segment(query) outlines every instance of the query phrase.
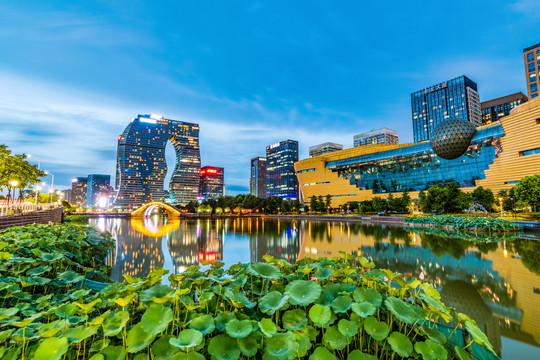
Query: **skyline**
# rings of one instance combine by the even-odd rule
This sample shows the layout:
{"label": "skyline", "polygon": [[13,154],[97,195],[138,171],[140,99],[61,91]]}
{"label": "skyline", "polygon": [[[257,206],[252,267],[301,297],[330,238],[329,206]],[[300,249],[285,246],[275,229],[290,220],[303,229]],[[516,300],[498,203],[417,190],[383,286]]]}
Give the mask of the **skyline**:
{"label": "skyline", "polygon": [[[226,195],[249,192],[249,165],[251,157],[264,156],[265,146],[287,139],[299,140],[300,159],[308,158],[308,147],[326,142],[335,142],[351,148],[354,134],[382,127],[398,130],[401,143],[412,142],[411,92],[465,74],[478,84],[481,102],[526,89],[522,49],[539,42],[534,28],[540,18],[540,5],[532,1],[468,3],[410,5],[395,2],[393,6],[344,4],[337,8],[318,2],[310,2],[310,8],[282,3],[264,4],[243,8],[217,2],[205,8],[171,3],[167,6],[155,7],[139,2],[128,8],[124,2],[69,5],[53,2],[28,1],[3,3],[0,10],[5,15],[0,32],[0,44],[10,56],[0,58],[0,141],[13,151],[30,153],[41,160],[42,168],[55,174],[55,187],[68,188],[73,177],[95,173],[115,175],[117,137],[137,114],[157,113],[167,118],[200,124],[201,165],[225,167]],[[463,19],[460,30],[451,19]],[[446,18],[432,15],[444,12]],[[174,162],[167,156],[168,167]]]}

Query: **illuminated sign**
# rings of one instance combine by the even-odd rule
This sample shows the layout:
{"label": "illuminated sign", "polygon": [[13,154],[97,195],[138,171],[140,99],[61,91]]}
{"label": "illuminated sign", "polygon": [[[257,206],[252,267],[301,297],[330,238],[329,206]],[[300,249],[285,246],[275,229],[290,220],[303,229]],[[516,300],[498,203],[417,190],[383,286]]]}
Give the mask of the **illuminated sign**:
{"label": "illuminated sign", "polygon": [[199,252],[198,255],[198,260],[201,261],[206,261],[213,262],[217,260],[217,256],[216,252],[209,252],[205,253],[203,252]]}
{"label": "illuminated sign", "polygon": [[150,123],[155,124],[157,121],[154,119],[142,118],[138,119],[141,121],[139,122]]}
{"label": "illuminated sign", "polygon": [[273,149],[280,146],[280,143],[277,143],[267,146],[268,149]]}
{"label": "illuminated sign", "polygon": [[124,140],[123,139],[122,135],[121,134],[119,137],[118,135],[118,141]]}
{"label": "illuminated sign", "polygon": [[71,182],[76,183],[77,182],[77,178],[75,178],[71,180],[73,181]]}
{"label": "illuminated sign", "polygon": [[203,175],[207,173],[210,174],[216,174],[218,173],[218,169],[210,168],[211,169],[206,169],[200,170],[200,175]]}

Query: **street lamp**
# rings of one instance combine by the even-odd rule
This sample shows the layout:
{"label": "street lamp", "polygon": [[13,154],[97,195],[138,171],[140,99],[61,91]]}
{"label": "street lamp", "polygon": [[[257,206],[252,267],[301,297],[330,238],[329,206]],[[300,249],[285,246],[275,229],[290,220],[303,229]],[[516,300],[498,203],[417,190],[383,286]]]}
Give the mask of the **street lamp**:
{"label": "street lamp", "polygon": [[47,171],[45,171],[46,176],[47,175],[51,175],[52,179],[51,184],[49,189],[50,197],[50,202],[52,205],[52,198],[54,191],[54,174],[51,173]]}
{"label": "street lamp", "polygon": [[38,195],[39,191],[41,188],[41,186],[37,185],[35,188],[35,205],[37,205]]}
{"label": "street lamp", "polygon": [[[20,183],[16,180],[13,180],[9,182],[9,185],[13,188],[12,201],[13,205],[15,202],[15,190],[16,186]],[[9,197],[8,200],[8,204],[7,204],[9,207]]]}
{"label": "street lamp", "polygon": [[504,201],[503,197],[499,197],[499,200],[501,212],[501,219],[503,216],[503,199]]}

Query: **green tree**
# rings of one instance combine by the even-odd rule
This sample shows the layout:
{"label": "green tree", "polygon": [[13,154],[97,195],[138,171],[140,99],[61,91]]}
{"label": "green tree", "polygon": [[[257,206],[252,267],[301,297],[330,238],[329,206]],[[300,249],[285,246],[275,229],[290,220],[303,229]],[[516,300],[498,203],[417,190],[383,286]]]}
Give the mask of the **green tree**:
{"label": "green tree", "polygon": [[329,194],[327,194],[325,198],[325,207],[327,208],[331,208],[332,196]]}
{"label": "green tree", "polygon": [[377,196],[372,199],[372,207],[375,212],[386,210],[387,206],[387,204],[385,200]]}
{"label": "green tree", "polygon": [[530,206],[536,211],[536,208],[540,202],[540,175],[534,175],[532,176],[528,176],[523,178],[514,186],[513,190],[517,200],[524,203],[528,204]]}
{"label": "green tree", "polygon": [[478,203],[482,205],[486,210],[491,211],[492,207],[495,202],[495,200],[493,192],[489,189],[485,189],[481,186],[478,186],[471,194],[471,200]]}
{"label": "green tree", "polygon": [[316,196],[312,196],[310,199],[310,204],[309,206],[312,212],[316,212],[318,208],[318,200]]}

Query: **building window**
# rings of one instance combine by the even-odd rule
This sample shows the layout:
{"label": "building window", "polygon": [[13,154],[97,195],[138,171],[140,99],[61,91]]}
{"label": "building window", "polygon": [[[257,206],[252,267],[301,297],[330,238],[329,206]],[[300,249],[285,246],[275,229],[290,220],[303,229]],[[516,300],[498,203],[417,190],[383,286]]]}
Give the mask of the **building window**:
{"label": "building window", "polygon": [[532,95],[531,93],[531,99],[535,98],[539,95],[537,93],[533,93]]}
{"label": "building window", "polygon": [[529,53],[527,55],[527,61],[530,62],[534,60],[534,56],[533,52]]}
{"label": "building window", "polygon": [[539,294],[540,296],[540,288],[535,287],[534,286],[533,291],[535,294]]}
{"label": "building window", "polygon": [[536,154],[540,154],[540,148],[536,148],[534,149],[533,149],[522,151],[519,152],[519,156],[526,156]]}
{"label": "building window", "polygon": [[528,72],[530,73],[535,71],[535,63],[533,62],[531,63],[529,63],[528,66]]}
{"label": "building window", "polygon": [[530,85],[531,93],[537,92],[538,90],[538,85],[535,83],[534,83]]}

